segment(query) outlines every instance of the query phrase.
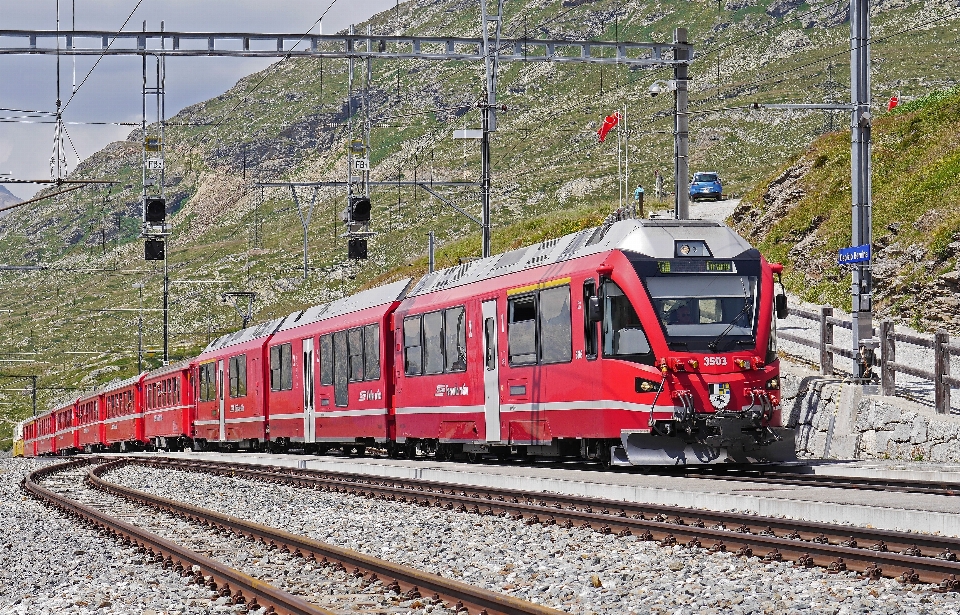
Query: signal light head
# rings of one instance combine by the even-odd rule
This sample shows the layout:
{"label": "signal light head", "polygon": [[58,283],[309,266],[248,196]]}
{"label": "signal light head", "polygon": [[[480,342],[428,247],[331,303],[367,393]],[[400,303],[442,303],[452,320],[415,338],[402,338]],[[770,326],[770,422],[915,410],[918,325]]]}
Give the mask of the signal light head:
{"label": "signal light head", "polygon": [[164,198],[146,198],[144,204],[144,221],[150,223],[164,223],[166,216],[166,203]]}
{"label": "signal light head", "polygon": [[371,203],[369,197],[363,196],[350,196],[349,201],[348,214],[350,222],[360,222],[362,223],[369,222],[371,218]]}

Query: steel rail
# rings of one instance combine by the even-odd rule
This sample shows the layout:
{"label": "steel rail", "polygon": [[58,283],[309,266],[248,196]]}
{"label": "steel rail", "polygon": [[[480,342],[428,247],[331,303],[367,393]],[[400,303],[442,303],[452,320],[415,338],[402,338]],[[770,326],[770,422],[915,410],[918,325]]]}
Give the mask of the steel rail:
{"label": "steel rail", "polygon": [[703,469],[692,467],[679,472],[658,472],[654,469],[654,473],[667,476],[690,476],[712,480],[738,481],[771,484],[801,485],[834,488],[885,491],[947,496],[960,496],[960,483],[951,483],[943,481],[912,481],[906,480],[840,476],[804,473],[792,471],[788,468],[782,470],[758,468],[721,469],[715,472],[707,468]]}
{"label": "steel rail", "polygon": [[175,459],[136,459],[140,464],[225,475],[426,506],[440,507],[483,515],[508,515],[528,523],[555,524],[595,529],[603,533],[633,535],[670,544],[680,543],[753,556],[755,549],[767,562],[792,559],[802,566],[820,565],[834,572],[853,568],[869,577],[899,577],[902,581],[938,584],[942,590],[960,591],[960,562],[955,560],[960,550],[960,539],[947,537],[697,509],[574,496],[420,480],[257,465]]}
{"label": "steel rail", "polygon": [[392,579],[392,587],[398,592],[414,598],[425,592],[434,592],[434,598],[456,605],[453,611],[460,612],[467,611],[484,615],[564,615],[561,611],[392,562],[223,514],[122,486],[104,479],[103,474],[139,459],[123,458],[105,463],[91,469],[88,474],[90,484],[95,488],[184,517],[191,521],[215,526],[219,529],[235,533],[323,563],[338,563],[345,569],[352,568],[355,576],[369,576],[370,580]]}
{"label": "steel rail", "polygon": [[[61,495],[40,485],[42,479],[53,474],[99,461],[93,458],[48,466],[29,473],[22,484],[29,494],[56,507],[72,517],[88,522],[97,528],[126,543],[145,551],[155,561],[185,577],[192,576],[195,583],[207,585],[211,589],[219,592],[221,596],[230,596],[235,604],[246,603],[248,609],[265,607],[268,613],[276,613],[289,615],[334,615],[334,613],[197,553],[145,530],[114,518],[107,514]],[[193,567],[198,567],[200,572],[194,572]],[[208,583],[205,577],[212,577]]]}

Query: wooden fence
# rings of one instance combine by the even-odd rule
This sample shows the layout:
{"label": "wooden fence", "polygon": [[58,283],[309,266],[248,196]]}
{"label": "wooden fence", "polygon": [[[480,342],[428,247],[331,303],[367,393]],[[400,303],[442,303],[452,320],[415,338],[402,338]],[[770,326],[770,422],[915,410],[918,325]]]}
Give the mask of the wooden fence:
{"label": "wooden fence", "polygon": [[[881,390],[884,395],[896,395],[895,378],[897,371],[934,383],[934,403],[937,413],[950,414],[951,400],[951,387],[960,388],[960,379],[950,376],[950,356],[960,356],[960,347],[950,345],[948,333],[939,329],[933,336],[919,335],[895,332],[893,321],[885,320],[880,323],[879,333],[880,347],[878,362],[880,369]],[[819,350],[820,360],[820,371],[822,375],[834,375],[834,354],[854,360],[856,353],[850,348],[845,348],[834,345],[834,326],[852,330],[852,322],[834,317],[834,308],[830,306],[821,306],[819,313],[797,308],[789,308],[790,315],[819,323],[819,340],[784,332],[778,332],[778,338]],[[933,370],[928,370],[896,361],[897,342],[934,350]]]}

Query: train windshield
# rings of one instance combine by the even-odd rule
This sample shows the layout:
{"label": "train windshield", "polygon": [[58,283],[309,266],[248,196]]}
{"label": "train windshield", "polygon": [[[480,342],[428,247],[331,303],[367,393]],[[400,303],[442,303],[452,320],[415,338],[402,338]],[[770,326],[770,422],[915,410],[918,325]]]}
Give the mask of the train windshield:
{"label": "train windshield", "polygon": [[746,346],[752,346],[755,342],[755,334],[757,295],[757,278],[748,276],[712,275],[693,274],[667,277],[650,277],[645,280],[654,307],[663,326],[669,346],[675,350],[722,352]]}

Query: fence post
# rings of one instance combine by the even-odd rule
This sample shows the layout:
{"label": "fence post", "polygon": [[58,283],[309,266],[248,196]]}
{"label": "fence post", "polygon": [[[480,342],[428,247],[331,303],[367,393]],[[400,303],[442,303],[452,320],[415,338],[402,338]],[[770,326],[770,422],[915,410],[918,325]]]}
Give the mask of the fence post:
{"label": "fence post", "polygon": [[896,359],[896,346],[894,336],[894,323],[890,320],[883,320],[880,325],[881,367],[881,391],[883,395],[890,396],[895,395],[896,391],[895,379],[896,373],[892,366]]}
{"label": "fence post", "polygon": [[934,336],[935,407],[938,414],[949,414],[950,410],[950,385],[944,382],[942,376],[950,374],[950,367],[949,352],[947,346],[949,342],[949,336],[947,332],[939,329]]}
{"label": "fence post", "polygon": [[828,317],[832,317],[834,311],[832,306],[821,306],[820,311],[820,374],[826,376],[831,376],[834,374],[833,363],[833,352],[827,347],[833,344],[833,325],[828,322]]}

